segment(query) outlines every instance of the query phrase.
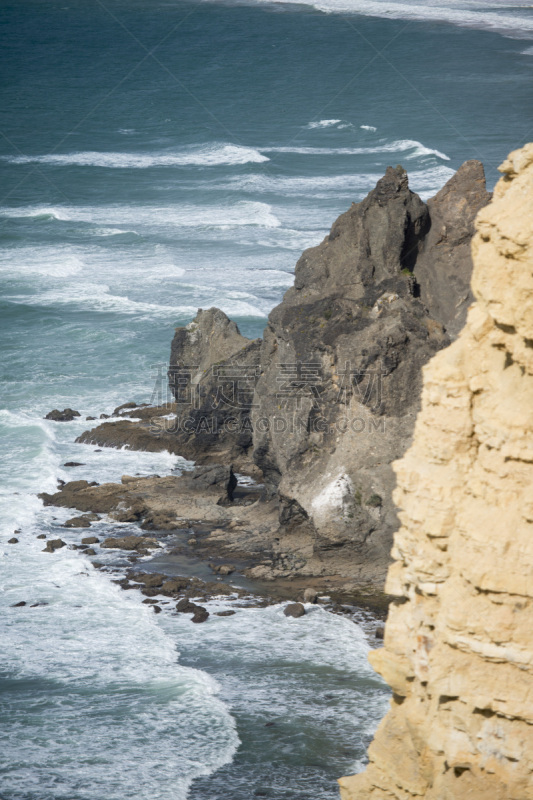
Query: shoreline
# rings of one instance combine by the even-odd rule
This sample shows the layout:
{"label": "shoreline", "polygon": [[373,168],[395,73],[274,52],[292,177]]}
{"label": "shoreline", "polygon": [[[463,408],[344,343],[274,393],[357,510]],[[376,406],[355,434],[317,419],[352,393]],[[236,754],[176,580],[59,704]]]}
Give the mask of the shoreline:
{"label": "shoreline", "polygon": [[[365,623],[366,636],[380,638],[391,598],[368,584],[348,584],[346,576],[338,575],[288,574],[284,576],[265,575],[265,550],[245,548],[239,538],[241,519],[227,521],[231,503],[227,498],[218,497],[227,474],[227,469],[219,483],[199,491],[189,490],[189,496],[182,499],[186,510],[191,510],[191,500],[203,502],[205,509],[213,511],[215,504],[225,515],[225,520],[195,519],[171,521],[168,514],[152,514],[149,522],[129,513],[125,506],[133,500],[132,490],[142,488],[145,501],[151,492],[191,480],[190,473],[184,472],[177,479],[173,474],[148,477],[123,476],[121,484],[101,484],[82,480],[66,482],[58,480],[58,492],[53,495],[42,493],[38,495],[42,503],[84,513],[72,517],[57,527],[58,539],[42,539],[46,551],[51,553],[65,546],[85,553],[95,568],[105,573],[125,590],[136,589],[146,596],[144,602],[155,606],[157,612],[182,599],[205,601],[227,598],[232,604],[242,602],[248,606],[263,607],[280,603],[303,602],[306,589],[316,594],[316,603],[326,610]],[[245,515],[248,523],[257,508],[259,520],[271,517],[272,509],[262,495],[262,485],[256,484],[253,476],[240,474],[233,501],[238,516]],[[63,542],[60,530],[80,532],[75,541]],[[114,511],[110,495],[120,490],[120,513]],[[192,476],[196,470],[211,472],[219,466],[194,468]],[[96,522],[106,523],[105,533],[92,524]],[[228,541],[236,531],[237,543]],[[73,462],[73,469],[83,465]],[[110,514],[103,507],[107,504]]]}

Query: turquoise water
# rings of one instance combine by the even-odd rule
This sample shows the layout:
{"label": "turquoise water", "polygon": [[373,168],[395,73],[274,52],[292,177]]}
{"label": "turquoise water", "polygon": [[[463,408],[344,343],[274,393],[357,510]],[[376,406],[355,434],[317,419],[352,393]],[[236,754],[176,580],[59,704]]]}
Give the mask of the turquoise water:
{"label": "turquoise water", "polygon": [[[387,703],[387,692],[366,663],[367,642],[359,626],[316,609],[302,620],[287,620],[278,609],[245,609],[200,627],[168,614],[155,615],[136,597],[123,593],[74,550],[43,555],[39,531],[76,539],[58,527],[70,512],[43,508],[34,494],[73,477],[64,461],[83,461],[75,476],[104,482],[125,473],[160,474],[185,465],[173,455],[94,450],[72,442],[94,417],[127,400],[150,401],[167,358],[174,327],[189,321],[199,307],[220,306],[250,336],[260,336],[268,313],[292,282],[295,263],[303,248],[319,242],[337,215],[371,189],[388,164],[402,163],[409,171],[411,186],[425,198],[435,193],[466,158],[482,158],[491,187],[505,155],[532,137],[533,10],[509,3],[443,0],[435,3],[321,0],[314,5],[296,3],[44,0],[7,0],[0,5],[3,81],[0,108],[0,337],[2,352],[0,593],[2,637],[0,660],[0,797],[4,800],[87,800],[143,798],[329,800],[337,796],[335,777],[362,767],[367,743]],[[53,407],[79,409],[83,419],[62,425],[41,419]],[[6,544],[17,528],[19,545]]]}

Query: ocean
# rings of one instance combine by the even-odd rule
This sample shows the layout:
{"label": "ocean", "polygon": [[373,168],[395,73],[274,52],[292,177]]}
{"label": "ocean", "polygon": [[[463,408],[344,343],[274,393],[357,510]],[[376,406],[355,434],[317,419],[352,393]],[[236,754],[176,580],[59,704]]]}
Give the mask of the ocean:
{"label": "ocean", "polygon": [[[303,249],[319,242],[340,213],[365,196],[390,164],[407,168],[411,187],[426,200],[440,188],[465,159],[481,158],[491,188],[504,157],[532,137],[533,7],[517,3],[470,0],[391,2],[384,0],[319,0],[307,3],[216,0],[4,0],[0,3],[2,84],[0,110],[0,209],[1,473],[0,558],[0,800],[252,800],[332,800],[338,796],[335,778],[363,768],[367,745],[388,704],[389,690],[366,662],[372,642],[363,625],[313,606],[303,619],[286,619],[281,605],[251,608],[195,626],[184,615],[154,614],[136,592],[124,592],[77,550],[42,553],[41,532],[75,542],[75,535],[60,527],[70,512],[42,506],[35,493],[55,490],[57,479],[118,480],[122,474],[164,474],[191,466],[177,455],[94,449],[73,441],[89,425],[84,418],[110,412],[122,402],[167,399],[159,375],[164,374],[174,327],[189,322],[198,308],[221,307],[248,337],[261,336],[267,315],[293,281],[294,266]],[[80,411],[82,417],[65,424],[42,419],[49,410],[68,406]],[[99,521],[93,531],[104,536],[111,526]],[[62,466],[68,461],[84,462],[76,471]]]}

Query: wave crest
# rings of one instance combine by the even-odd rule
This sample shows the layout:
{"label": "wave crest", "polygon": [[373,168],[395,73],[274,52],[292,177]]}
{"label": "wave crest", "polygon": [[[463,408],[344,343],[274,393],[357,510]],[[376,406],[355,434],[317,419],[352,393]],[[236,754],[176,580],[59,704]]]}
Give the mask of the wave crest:
{"label": "wave crest", "polygon": [[37,163],[58,166],[87,166],[118,169],[128,168],[141,169],[163,166],[214,166],[223,165],[228,166],[269,161],[268,157],[252,147],[228,144],[212,144],[197,148],[185,149],[177,152],[145,153],[105,152],[90,151],[65,154],[31,155],[1,157],[10,164],[22,164]]}

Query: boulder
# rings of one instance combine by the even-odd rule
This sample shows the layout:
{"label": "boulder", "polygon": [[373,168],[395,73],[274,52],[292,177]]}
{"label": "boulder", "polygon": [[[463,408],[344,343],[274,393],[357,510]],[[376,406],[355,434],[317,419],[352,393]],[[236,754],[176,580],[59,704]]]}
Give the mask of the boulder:
{"label": "boulder", "polygon": [[137,550],[137,551],[157,548],[160,546],[155,539],[148,537],[132,535],[128,535],[123,537],[109,538],[105,539],[101,546],[105,548],[129,550]]}
{"label": "boulder", "polygon": [[162,511],[160,512],[151,512],[146,515],[142,521],[141,528],[145,530],[174,530],[180,526],[174,512],[168,512]]}
{"label": "boulder", "polygon": [[129,575],[131,580],[137,583],[141,583],[145,586],[151,588],[157,587],[161,587],[166,578],[166,576],[162,574],[154,573],[133,573]]}
{"label": "boulder", "polygon": [[71,518],[64,523],[63,527],[68,528],[90,528],[90,522],[87,518],[83,516],[78,516],[80,517],[75,517]]}
{"label": "boulder", "polygon": [[318,594],[316,590],[312,588],[306,588],[303,594],[303,599],[305,603],[313,603],[313,604],[317,603],[318,598]]}
{"label": "boulder", "polygon": [[183,480],[184,486],[192,491],[203,493],[213,491],[221,494],[220,502],[229,501],[233,501],[233,494],[237,484],[237,480],[231,465],[211,464],[210,465],[196,466],[192,472],[184,475]]}
{"label": "boulder", "polygon": [[201,606],[196,606],[191,622],[196,623],[202,623],[206,621],[209,616],[209,612],[205,608]]}
{"label": "boulder", "polygon": [[70,462],[65,462],[63,466],[66,467],[72,468],[73,467],[83,466],[85,465],[81,462],[69,461]]}
{"label": "boulder", "polygon": [[67,545],[66,543],[60,539],[55,539],[53,540],[48,540],[46,546],[43,550],[43,552],[53,552]]}
{"label": "boulder", "polygon": [[289,617],[298,618],[304,616],[306,612],[303,604],[297,602],[288,604],[284,609],[285,616]]}
{"label": "boulder", "polygon": [[85,537],[81,539],[81,543],[84,545],[90,545],[94,544],[99,543],[99,539],[97,537],[93,536],[88,536],[90,537]]}
{"label": "boulder", "polygon": [[161,593],[166,595],[171,596],[187,588],[189,581],[187,578],[173,578],[164,582],[161,587]]}
{"label": "boulder", "polygon": [[70,408],[66,408],[62,411],[55,409],[48,413],[44,418],[48,420],[57,421],[71,421],[75,418],[81,416],[79,412],[74,410]]}
{"label": "boulder", "polygon": [[232,574],[235,570],[236,569],[234,565],[228,564],[223,564],[218,567],[216,571],[217,571],[219,575],[223,576],[227,576]]}
{"label": "boulder", "polygon": [[19,542],[19,539],[15,537],[13,537],[8,540],[9,545],[10,544],[14,544]]}
{"label": "boulder", "polygon": [[193,603],[187,598],[183,598],[179,600],[176,606],[176,611],[182,613],[195,613],[196,609],[200,607]]}

